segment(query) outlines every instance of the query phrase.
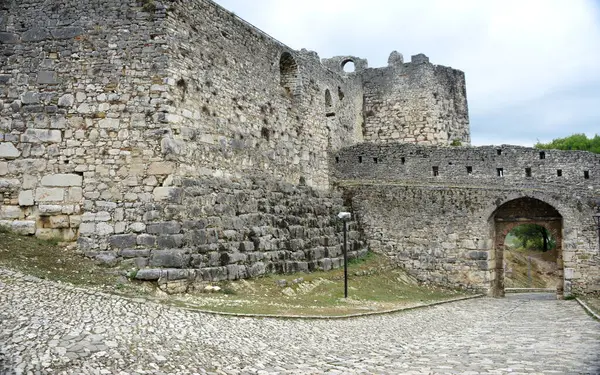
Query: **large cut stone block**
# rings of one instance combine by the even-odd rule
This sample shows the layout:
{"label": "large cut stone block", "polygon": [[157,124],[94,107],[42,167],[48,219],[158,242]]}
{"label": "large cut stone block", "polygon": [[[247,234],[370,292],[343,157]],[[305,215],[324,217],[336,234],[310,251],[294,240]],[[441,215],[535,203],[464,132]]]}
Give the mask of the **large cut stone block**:
{"label": "large cut stone block", "polygon": [[20,206],[32,206],[34,205],[34,201],[33,192],[32,190],[24,190],[19,193],[18,201]]}
{"label": "large cut stone block", "polygon": [[180,232],[181,226],[178,222],[172,221],[171,222],[153,223],[147,225],[147,233],[152,234],[176,234]]}
{"label": "large cut stone block", "polygon": [[53,174],[51,175],[45,175],[41,180],[41,184],[48,187],[59,187],[78,186],[82,186],[83,177],[79,175],[75,174]]}
{"label": "large cut stone block", "polygon": [[121,249],[135,247],[136,243],[136,238],[138,237],[134,234],[123,234],[121,235],[115,235],[110,237],[108,242],[111,247]]}
{"label": "large cut stone block", "polygon": [[184,268],[189,266],[191,256],[188,254],[186,250],[168,249],[170,250],[153,250],[151,255],[150,262],[149,261],[150,266],[163,267]]}
{"label": "large cut stone block", "polygon": [[62,136],[60,130],[36,129],[27,129],[24,134],[21,135],[21,142],[38,143],[57,143],[62,141]]}
{"label": "large cut stone block", "polygon": [[11,142],[0,142],[0,158],[11,159],[13,159],[19,157],[21,153]]}
{"label": "large cut stone block", "polygon": [[0,207],[0,219],[19,219],[24,217],[23,212],[19,206],[14,206],[4,205]]}
{"label": "large cut stone block", "polygon": [[36,188],[35,200],[39,202],[54,202],[63,201],[65,192],[65,189],[61,188]]}
{"label": "large cut stone block", "polygon": [[18,191],[21,185],[19,180],[15,179],[0,179],[0,192],[13,192]]}
{"label": "large cut stone block", "polygon": [[175,166],[174,163],[170,162],[154,162],[149,165],[148,170],[148,172],[147,170],[148,175],[163,175],[172,174],[174,171]]}
{"label": "large cut stone block", "polygon": [[153,194],[155,201],[166,201],[174,203],[180,203],[182,196],[182,189],[174,187],[158,187],[154,189]]}
{"label": "large cut stone block", "polygon": [[28,235],[35,234],[36,230],[36,222],[34,221],[23,221],[17,220],[12,222],[12,226],[11,226],[13,231],[19,234],[23,234]]}

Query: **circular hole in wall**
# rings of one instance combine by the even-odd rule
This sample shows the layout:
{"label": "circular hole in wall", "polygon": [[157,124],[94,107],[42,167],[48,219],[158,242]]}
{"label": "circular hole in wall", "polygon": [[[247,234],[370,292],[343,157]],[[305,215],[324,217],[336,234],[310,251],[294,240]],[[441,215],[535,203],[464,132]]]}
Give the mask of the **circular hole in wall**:
{"label": "circular hole in wall", "polygon": [[345,60],[347,61],[342,62],[342,68],[344,71],[345,72],[350,73],[355,71],[355,65],[354,61],[350,60]]}

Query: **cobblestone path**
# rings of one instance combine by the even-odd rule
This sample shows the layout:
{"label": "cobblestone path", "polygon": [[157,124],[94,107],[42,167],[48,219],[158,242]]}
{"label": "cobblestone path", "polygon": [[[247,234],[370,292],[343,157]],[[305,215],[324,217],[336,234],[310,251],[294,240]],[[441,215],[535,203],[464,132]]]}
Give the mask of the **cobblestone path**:
{"label": "cobblestone path", "polygon": [[73,288],[0,270],[0,374],[269,374],[495,374],[512,373],[569,374],[600,373],[600,323],[589,317],[575,301],[555,301],[552,295],[512,295],[503,299],[481,298],[392,314],[344,320],[297,320],[238,318],[210,315]]}

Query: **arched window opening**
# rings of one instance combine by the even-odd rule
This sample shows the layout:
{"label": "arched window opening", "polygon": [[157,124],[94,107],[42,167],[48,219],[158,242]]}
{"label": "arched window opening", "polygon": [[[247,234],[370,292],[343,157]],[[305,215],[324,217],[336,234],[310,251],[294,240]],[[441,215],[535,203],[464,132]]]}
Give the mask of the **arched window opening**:
{"label": "arched window opening", "polygon": [[331,107],[332,105],[332,99],[331,94],[329,89],[326,89],[325,92],[325,103],[326,107]]}
{"label": "arched window opening", "polygon": [[291,96],[295,93],[295,90],[298,84],[298,66],[296,62],[290,53],[285,52],[281,55],[280,62],[280,84],[285,90],[288,95]]}
{"label": "arched window opening", "polygon": [[355,71],[355,64],[353,60],[347,60],[343,62],[342,63],[342,69],[347,73],[351,73]]}

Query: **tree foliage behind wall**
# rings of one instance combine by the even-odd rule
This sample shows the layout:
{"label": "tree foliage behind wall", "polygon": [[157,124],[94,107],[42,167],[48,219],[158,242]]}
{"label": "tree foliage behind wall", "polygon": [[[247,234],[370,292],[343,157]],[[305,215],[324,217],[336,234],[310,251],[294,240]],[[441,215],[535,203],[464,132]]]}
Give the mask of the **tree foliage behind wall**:
{"label": "tree foliage behind wall", "polygon": [[574,134],[567,137],[555,139],[548,143],[536,143],[535,147],[539,149],[548,149],[571,150],[577,150],[588,151],[600,154],[600,137],[597,133],[593,138],[588,138],[585,134],[582,133],[578,134]]}

